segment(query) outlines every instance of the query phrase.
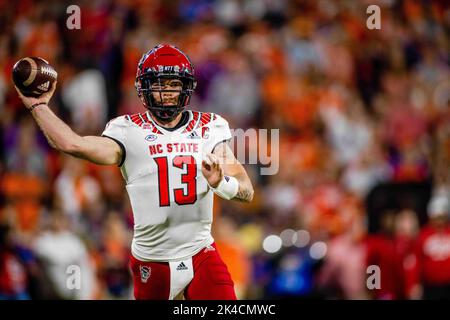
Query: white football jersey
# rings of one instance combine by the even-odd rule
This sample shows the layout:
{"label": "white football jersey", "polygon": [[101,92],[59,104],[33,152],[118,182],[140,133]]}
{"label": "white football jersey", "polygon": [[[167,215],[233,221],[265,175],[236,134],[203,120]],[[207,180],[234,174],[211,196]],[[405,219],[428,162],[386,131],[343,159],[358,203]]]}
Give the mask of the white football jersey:
{"label": "white football jersey", "polygon": [[108,123],[102,135],[113,139],[120,144],[124,152],[124,160],[120,166],[132,207],[134,219],[134,234],[131,251],[135,258],[144,261],[170,261],[182,259],[194,255],[204,247],[210,245],[213,241],[211,234],[213,194],[201,172],[202,159],[206,153],[211,153],[216,145],[231,138],[231,134],[227,121],[216,114],[193,111],[184,111],[182,120],[184,124],[174,130],[165,129],[154,122],[148,112],[139,114],[119,116]]}

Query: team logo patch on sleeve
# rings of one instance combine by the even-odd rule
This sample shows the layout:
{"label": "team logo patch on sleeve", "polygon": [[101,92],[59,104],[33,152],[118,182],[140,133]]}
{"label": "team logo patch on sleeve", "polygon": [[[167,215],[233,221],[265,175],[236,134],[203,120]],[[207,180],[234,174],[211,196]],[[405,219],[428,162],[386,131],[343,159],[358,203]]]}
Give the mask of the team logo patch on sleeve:
{"label": "team logo patch on sleeve", "polygon": [[141,280],[142,283],[147,283],[148,279],[150,278],[151,272],[151,268],[147,266],[139,266],[140,270]]}

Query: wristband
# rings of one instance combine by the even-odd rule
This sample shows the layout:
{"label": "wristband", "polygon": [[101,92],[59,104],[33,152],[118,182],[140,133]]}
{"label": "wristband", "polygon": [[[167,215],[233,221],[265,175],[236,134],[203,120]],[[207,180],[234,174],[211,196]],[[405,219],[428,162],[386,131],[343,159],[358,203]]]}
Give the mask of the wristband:
{"label": "wristband", "polygon": [[224,199],[229,200],[235,197],[238,191],[239,187],[239,183],[237,179],[233,177],[229,176],[224,176],[220,183],[219,184],[216,188],[214,188],[210,186],[214,193]]}
{"label": "wristband", "polygon": [[46,103],[42,102],[34,104],[29,108],[27,109],[31,112],[32,111],[37,107],[41,105],[46,105]]}

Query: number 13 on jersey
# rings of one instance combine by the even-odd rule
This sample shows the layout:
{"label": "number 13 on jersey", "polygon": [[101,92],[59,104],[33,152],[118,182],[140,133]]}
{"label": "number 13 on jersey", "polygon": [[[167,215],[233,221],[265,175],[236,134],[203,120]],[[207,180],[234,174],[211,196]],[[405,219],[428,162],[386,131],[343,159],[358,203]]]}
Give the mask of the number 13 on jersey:
{"label": "number 13 on jersey", "polygon": [[[195,159],[192,155],[179,155],[174,158],[171,164],[169,164],[167,157],[158,157],[154,159],[158,167],[159,200],[159,204],[161,207],[170,206],[170,198],[173,194],[174,201],[179,205],[187,205],[195,203],[197,199],[197,165]],[[181,182],[187,186],[187,192],[182,188],[170,189],[169,174],[169,166],[179,168],[181,177]]]}

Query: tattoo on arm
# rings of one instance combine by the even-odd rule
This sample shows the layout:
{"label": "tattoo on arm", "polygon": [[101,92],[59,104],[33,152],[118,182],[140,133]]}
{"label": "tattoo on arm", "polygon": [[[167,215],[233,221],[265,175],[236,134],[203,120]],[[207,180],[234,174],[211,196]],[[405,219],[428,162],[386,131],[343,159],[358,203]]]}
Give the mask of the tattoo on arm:
{"label": "tattoo on arm", "polygon": [[239,189],[236,195],[233,199],[240,201],[247,202],[251,201],[251,200],[253,196],[253,191],[245,187],[240,185],[239,188]]}
{"label": "tattoo on arm", "polygon": [[228,175],[230,175],[237,179],[239,183],[238,193],[231,199],[236,201],[245,202],[251,202],[253,198],[254,192],[252,184],[245,170],[235,157],[232,151],[228,145],[224,142],[216,146],[214,152],[219,158],[222,162],[228,165],[229,170]]}
{"label": "tattoo on arm", "polygon": [[234,176],[239,182],[239,186],[238,191],[233,200],[235,200],[243,202],[251,202],[253,198],[254,191],[251,182],[244,171],[243,173],[237,174]]}

